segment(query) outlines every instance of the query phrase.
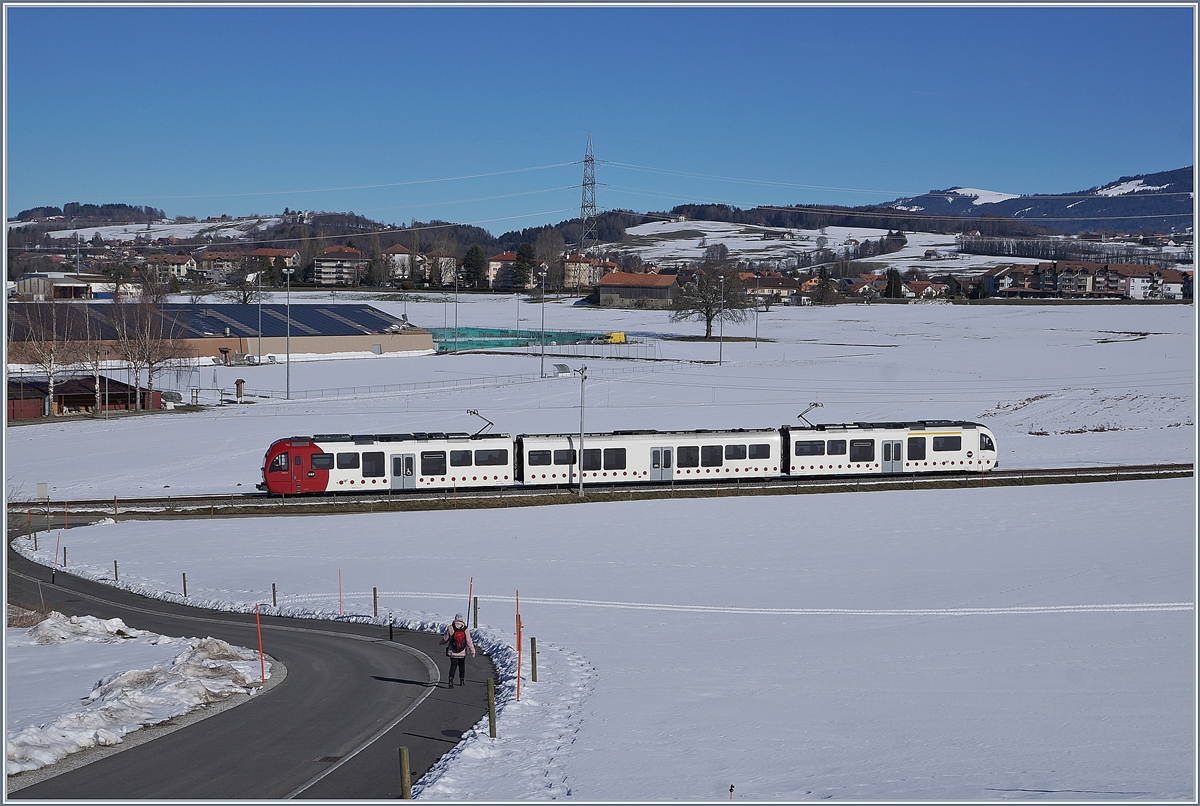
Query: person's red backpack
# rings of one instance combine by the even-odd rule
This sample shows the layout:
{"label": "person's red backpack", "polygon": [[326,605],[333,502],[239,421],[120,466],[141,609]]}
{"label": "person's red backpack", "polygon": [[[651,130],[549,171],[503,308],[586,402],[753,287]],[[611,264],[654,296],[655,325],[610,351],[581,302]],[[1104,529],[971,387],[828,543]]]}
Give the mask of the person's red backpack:
{"label": "person's red backpack", "polygon": [[467,635],[465,625],[460,627],[455,626],[451,634],[449,644],[449,649],[451,652],[458,653],[465,651],[467,644]]}

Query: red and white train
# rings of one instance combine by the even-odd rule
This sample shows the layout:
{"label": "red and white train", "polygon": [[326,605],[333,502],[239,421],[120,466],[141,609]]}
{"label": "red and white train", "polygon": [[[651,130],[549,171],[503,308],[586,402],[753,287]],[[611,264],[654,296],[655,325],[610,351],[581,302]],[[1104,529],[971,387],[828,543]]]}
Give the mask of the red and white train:
{"label": "red and white train", "polygon": [[987,427],[971,422],[929,420],[903,423],[857,423],[759,429],[668,431],[642,430],[584,434],[581,442],[579,434],[523,434],[412,433],[365,435],[332,434],[282,439],[273,443],[264,457],[262,490],[279,495],[338,492],[552,487],[579,484],[581,474],[585,484],[626,484],[725,480],[984,472],[997,466],[996,438]]}

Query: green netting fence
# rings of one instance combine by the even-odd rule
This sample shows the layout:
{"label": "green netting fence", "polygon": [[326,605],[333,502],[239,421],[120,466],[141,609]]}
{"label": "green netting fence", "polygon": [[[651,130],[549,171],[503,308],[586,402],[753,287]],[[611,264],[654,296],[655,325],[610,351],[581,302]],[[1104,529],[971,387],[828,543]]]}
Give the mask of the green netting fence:
{"label": "green netting fence", "polygon": [[[430,329],[438,352],[523,347],[534,345],[541,346],[543,335],[542,330],[525,330],[467,327]],[[565,345],[591,342],[605,337],[605,332],[557,331],[546,330],[544,333],[545,345]]]}

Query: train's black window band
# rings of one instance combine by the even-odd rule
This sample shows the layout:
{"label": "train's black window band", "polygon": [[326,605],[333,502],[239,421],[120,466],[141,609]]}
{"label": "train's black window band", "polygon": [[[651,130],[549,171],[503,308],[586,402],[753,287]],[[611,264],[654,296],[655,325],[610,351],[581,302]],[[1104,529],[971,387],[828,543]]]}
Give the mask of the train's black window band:
{"label": "train's black window band", "polygon": [[584,449],[583,451],[582,470],[587,471],[597,471],[601,469],[602,463],[602,449]]}
{"label": "train's black window band", "polygon": [[472,450],[452,450],[450,453],[450,466],[455,467],[467,467],[472,466]]}
{"label": "train's black window band", "polygon": [[546,466],[551,464],[552,454],[551,450],[528,451],[528,465],[533,466]]}
{"label": "train's black window band", "polygon": [[362,455],[362,473],[363,477],[386,477],[386,467],[385,456],[383,452],[364,452]]}
{"label": "train's black window band", "polygon": [[850,440],[849,462],[873,462],[875,453],[875,444],[874,440]]}
{"label": "train's black window band", "polygon": [[609,448],[603,450],[603,466],[605,470],[622,470],[626,468],[626,448]]}
{"label": "train's black window band", "polygon": [[908,456],[910,461],[917,461],[926,459],[926,437],[909,437],[907,441],[908,447]]}
{"label": "train's black window band", "polygon": [[744,460],[747,455],[747,446],[743,444],[731,444],[724,446],[724,458],[728,460]]}
{"label": "train's black window band", "polygon": [[827,443],[827,455],[845,455],[847,451],[847,440],[829,440]]}
{"label": "train's black window band", "polygon": [[442,451],[429,451],[421,453],[421,475],[426,476],[439,476],[446,474],[446,452]]}
{"label": "train's black window band", "polygon": [[336,464],[338,469],[357,469],[360,465],[360,454],[356,452],[350,452],[346,453],[337,453]]}
{"label": "train's black window band", "polygon": [[576,449],[563,449],[553,451],[554,465],[573,465],[578,462]]}
{"label": "train's black window band", "polygon": [[311,461],[311,466],[313,470],[329,470],[334,468],[334,463],[335,459],[333,454],[325,453],[312,454]]}
{"label": "train's black window band", "polygon": [[819,456],[825,454],[825,441],[821,440],[813,441],[799,441],[795,443],[795,456]]}
{"label": "train's black window band", "polygon": [[764,460],[771,458],[771,448],[770,444],[751,444],[749,447],[749,458],[753,460],[763,459]]}
{"label": "train's black window band", "polygon": [[932,448],[934,452],[957,451],[961,451],[961,436],[947,436],[939,437],[935,436],[932,440]]}
{"label": "train's black window band", "polygon": [[701,446],[701,464],[705,467],[718,467],[723,465],[723,446],[719,445],[713,446]]}
{"label": "train's black window band", "polygon": [[495,466],[508,464],[508,453],[507,449],[482,449],[475,451],[474,459],[477,466]]}
{"label": "train's black window band", "polygon": [[690,468],[699,467],[699,446],[679,446],[677,449],[677,467],[682,468]]}

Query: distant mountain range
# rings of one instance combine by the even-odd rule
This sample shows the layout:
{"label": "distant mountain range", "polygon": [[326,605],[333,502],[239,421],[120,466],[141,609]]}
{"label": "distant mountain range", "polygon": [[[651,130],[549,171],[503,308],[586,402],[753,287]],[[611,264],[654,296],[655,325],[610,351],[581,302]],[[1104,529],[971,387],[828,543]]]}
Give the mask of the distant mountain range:
{"label": "distant mountain range", "polygon": [[878,207],[934,216],[971,217],[989,216],[1020,220],[1065,233],[1105,231],[1138,233],[1147,230],[1159,232],[1188,232],[1193,228],[1193,166],[1168,171],[1135,176],[1124,176],[1104,186],[1058,195],[1020,195],[962,187],[931,191],[921,196],[899,199]]}

